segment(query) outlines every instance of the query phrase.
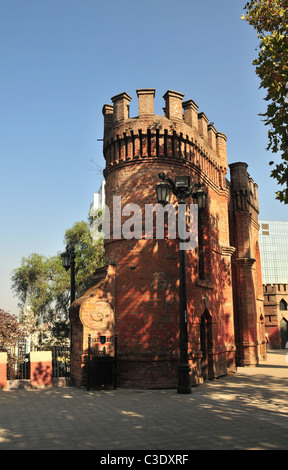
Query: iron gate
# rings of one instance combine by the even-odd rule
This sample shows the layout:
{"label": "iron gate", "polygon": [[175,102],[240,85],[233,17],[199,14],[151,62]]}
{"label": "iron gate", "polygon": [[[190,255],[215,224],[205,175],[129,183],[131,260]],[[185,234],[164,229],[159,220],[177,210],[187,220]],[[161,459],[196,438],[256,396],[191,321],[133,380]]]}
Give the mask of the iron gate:
{"label": "iron gate", "polygon": [[63,377],[68,378],[70,377],[70,346],[60,346],[56,345],[58,346],[53,346],[51,347],[52,355],[52,374],[53,378],[59,378]]}
{"label": "iron gate", "polygon": [[[87,390],[90,390],[90,386],[114,385],[114,389],[118,388],[117,387],[117,335],[109,337],[103,335],[99,337],[95,338],[91,338],[91,335],[89,333],[88,340],[88,346],[87,369]],[[103,345],[107,343],[114,343],[114,357],[106,353],[106,347],[104,346],[102,351],[98,351],[97,354],[92,355],[92,344],[99,343]]]}
{"label": "iron gate", "polygon": [[40,350],[51,350],[52,356],[52,374],[53,378],[57,378],[64,377],[69,378],[70,374],[70,347],[66,346],[46,346],[42,348],[36,347],[32,347],[29,341],[24,340],[22,341],[18,341],[14,346],[2,346],[1,350],[6,351],[8,356],[7,361],[7,380],[30,379],[30,352]]}
{"label": "iron gate", "polygon": [[30,379],[30,367],[29,350],[27,340],[19,341],[14,345],[12,347],[11,345],[1,348],[7,352],[7,380],[19,380],[23,379],[25,380]]}

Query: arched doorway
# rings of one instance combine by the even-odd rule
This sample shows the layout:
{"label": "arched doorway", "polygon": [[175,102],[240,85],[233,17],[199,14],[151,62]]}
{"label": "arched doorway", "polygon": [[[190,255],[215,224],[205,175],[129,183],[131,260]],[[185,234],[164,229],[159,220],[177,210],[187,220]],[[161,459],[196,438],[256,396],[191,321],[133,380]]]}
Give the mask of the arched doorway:
{"label": "arched doorway", "polygon": [[286,344],[288,340],[288,323],[286,319],[284,318],[282,318],[280,322],[280,328],[281,344],[281,348],[284,349]]}
{"label": "arched doorway", "polygon": [[212,348],[212,318],[208,310],[206,310],[201,317],[200,330],[200,346],[202,354],[201,361],[201,373],[203,380],[212,379],[213,377],[213,371]]}

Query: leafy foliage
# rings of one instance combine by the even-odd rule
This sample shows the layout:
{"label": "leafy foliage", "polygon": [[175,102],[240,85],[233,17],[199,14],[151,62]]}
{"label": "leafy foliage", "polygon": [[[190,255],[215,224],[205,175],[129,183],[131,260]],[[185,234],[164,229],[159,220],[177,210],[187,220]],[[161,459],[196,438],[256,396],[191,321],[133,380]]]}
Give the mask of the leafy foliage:
{"label": "leafy foliage", "polygon": [[25,334],[25,328],[20,324],[15,316],[10,314],[6,312],[2,309],[0,309],[0,351],[5,347],[10,346],[14,346]]}
{"label": "leafy foliage", "polygon": [[[70,303],[70,273],[63,268],[61,254],[48,258],[37,253],[33,253],[26,258],[22,258],[21,266],[13,271],[12,278],[12,288],[19,300],[19,306],[22,312],[21,318],[29,329],[30,333],[40,331],[40,326],[44,323],[50,325],[50,330],[60,337],[67,333],[68,315]],[[76,297],[80,296],[85,290],[93,285],[93,276],[96,269],[104,264],[104,257],[103,240],[94,242],[87,222],[82,221],[74,224],[72,228],[65,231],[65,245],[75,245],[75,259],[76,271],[75,275]]]}
{"label": "leafy foliage", "polygon": [[269,142],[267,148],[276,154],[280,153],[280,157],[281,161],[278,163],[270,162],[274,167],[271,172],[271,176],[276,179],[281,188],[276,194],[276,198],[287,205],[288,201],[288,85],[288,4],[287,0],[254,0],[247,3],[243,9],[247,11],[241,17],[256,29],[260,40],[258,57],[252,62],[256,67],[256,72],[260,80],[260,88],[264,88],[267,92],[265,99],[268,103],[266,113],[260,115],[264,117],[265,125],[269,126],[268,135]]}
{"label": "leafy foliage", "polygon": [[97,268],[104,265],[104,250],[103,239],[99,239],[97,242],[93,242],[89,224],[83,221],[81,222],[76,222],[71,229],[68,229],[65,234],[66,245],[75,245],[76,281],[77,295],[80,295],[93,284],[93,276]]}

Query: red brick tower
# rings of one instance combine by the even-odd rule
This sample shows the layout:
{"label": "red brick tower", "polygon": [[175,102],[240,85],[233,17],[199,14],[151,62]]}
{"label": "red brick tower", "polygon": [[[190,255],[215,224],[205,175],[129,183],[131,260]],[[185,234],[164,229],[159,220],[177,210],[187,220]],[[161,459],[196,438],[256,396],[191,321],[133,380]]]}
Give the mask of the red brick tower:
{"label": "red brick tower", "polygon": [[[191,384],[197,384],[208,378],[212,379],[235,370],[235,352],[231,257],[236,248],[230,247],[229,218],[230,191],[226,181],[227,165],[226,136],[215,129],[203,112],[198,113],[198,107],[193,100],[183,101],[183,94],[168,89],[164,96],[164,116],[154,115],[154,89],[137,90],[139,105],[139,116],[129,117],[129,104],[132,98],[125,92],[111,98],[113,105],[103,106],[104,124],[104,146],[106,190],[106,202],[110,215],[110,238],[105,241],[106,268],[99,275],[99,283],[81,298],[75,301],[71,310],[73,352],[71,374],[76,385],[81,385],[85,363],[85,351],[88,335],[118,335],[118,386],[152,387],[177,387],[179,356],[179,255],[178,240],[168,239],[166,232],[165,239],[149,238],[144,230],[144,204],[157,204],[155,186],[159,182],[158,173],[164,172],[174,180],[176,176],[189,175],[191,182],[203,182],[208,195],[206,210],[199,215],[199,240],[198,249],[186,251],[188,345],[189,361],[191,368]],[[127,209],[127,204],[135,204],[141,208],[143,224],[141,237],[133,238],[134,227],[131,222],[135,205]],[[121,231],[128,224],[132,237],[123,237]],[[121,198],[121,207],[115,206],[115,197]],[[175,196],[171,201],[177,205]],[[194,201],[188,199],[188,205]]]}
{"label": "red brick tower", "polygon": [[233,283],[235,324],[236,362],[238,366],[256,365],[259,359],[266,356],[265,339],[265,319],[263,301],[263,294],[259,240],[259,231],[258,216],[259,212],[258,195],[258,186],[248,174],[246,163],[241,162],[230,164],[231,196],[231,244],[236,248],[233,257]]}
{"label": "red brick tower", "polygon": [[[172,178],[186,174],[190,176],[192,182],[200,181],[204,183],[208,194],[208,207],[201,217],[201,226],[203,230],[201,244],[203,263],[199,263],[199,251],[187,251],[187,283],[189,355],[192,368],[192,383],[197,383],[207,376],[211,378],[224,374],[234,366],[234,337],[230,258],[233,251],[229,245],[228,208],[228,194],[225,177],[227,171],[226,138],[224,134],[217,132],[204,113],[198,113],[198,106],[191,100],[183,102],[183,94],[169,90],[163,97],[165,101],[164,116],[154,116],[154,89],[142,89],[137,91],[139,102],[139,114],[137,118],[129,118],[129,95],[124,93],[111,98],[114,106],[104,105],[104,155],[106,162],[106,202],[113,220],[113,196],[121,196],[122,208],[129,203],[139,204],[144,210],[145,204],[156,204],[155,186],[159,181],[158,174],[163,171]],[[117,239],[106,240],[105,249],[107,265],[115,265],[115,323],[118,336],[119,383],[160,387],[173,386],[177,383],[177,368],[179,360],[179,257],[177,240],[135,239]]]}

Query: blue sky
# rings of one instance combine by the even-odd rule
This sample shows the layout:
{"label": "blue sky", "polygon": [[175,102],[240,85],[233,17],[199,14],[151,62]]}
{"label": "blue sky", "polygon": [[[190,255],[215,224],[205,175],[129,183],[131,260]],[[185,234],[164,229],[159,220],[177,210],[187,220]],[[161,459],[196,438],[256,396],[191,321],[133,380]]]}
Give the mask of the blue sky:
{"label": "blue sky", "polygon": [[275,200],[276,183],[270,177],[269,162],[273,157],[266,149],[268,131],[258,114],[265,111],[264,91],[259,89],[259,82],[252,61],[257,55],[257,34],[249,25],[241,20],[245,0],[204,0],[200,2],[192,0],[150,0],[144,1],[121,0],[0,0],[0,55],[1,63],[0,86],[0,156],[1,160],[0,211],[1,228],[0,235],[0,308],[17,314],[17,300],[12,295],[10,278],[12,270],[20,265],[22,258],[34,252],[50,256],[64,249],[64,231],[80,220],[87,220],[90,203],[101,182],[104,163],[102,148],[103,126],[102,106],[111,103],[111,97],[125,91],[132,96],[131,116],[138,114],[136,88],[156,88],[155,114],[163,114],[163,94],[170,88],[184,94],[184,100],[193,99],[215,125],[217,130],[226,134],[229,163],[244,161],[249,164],[249,173],[259,186],[260,219],[287,220],[287,207]]}

